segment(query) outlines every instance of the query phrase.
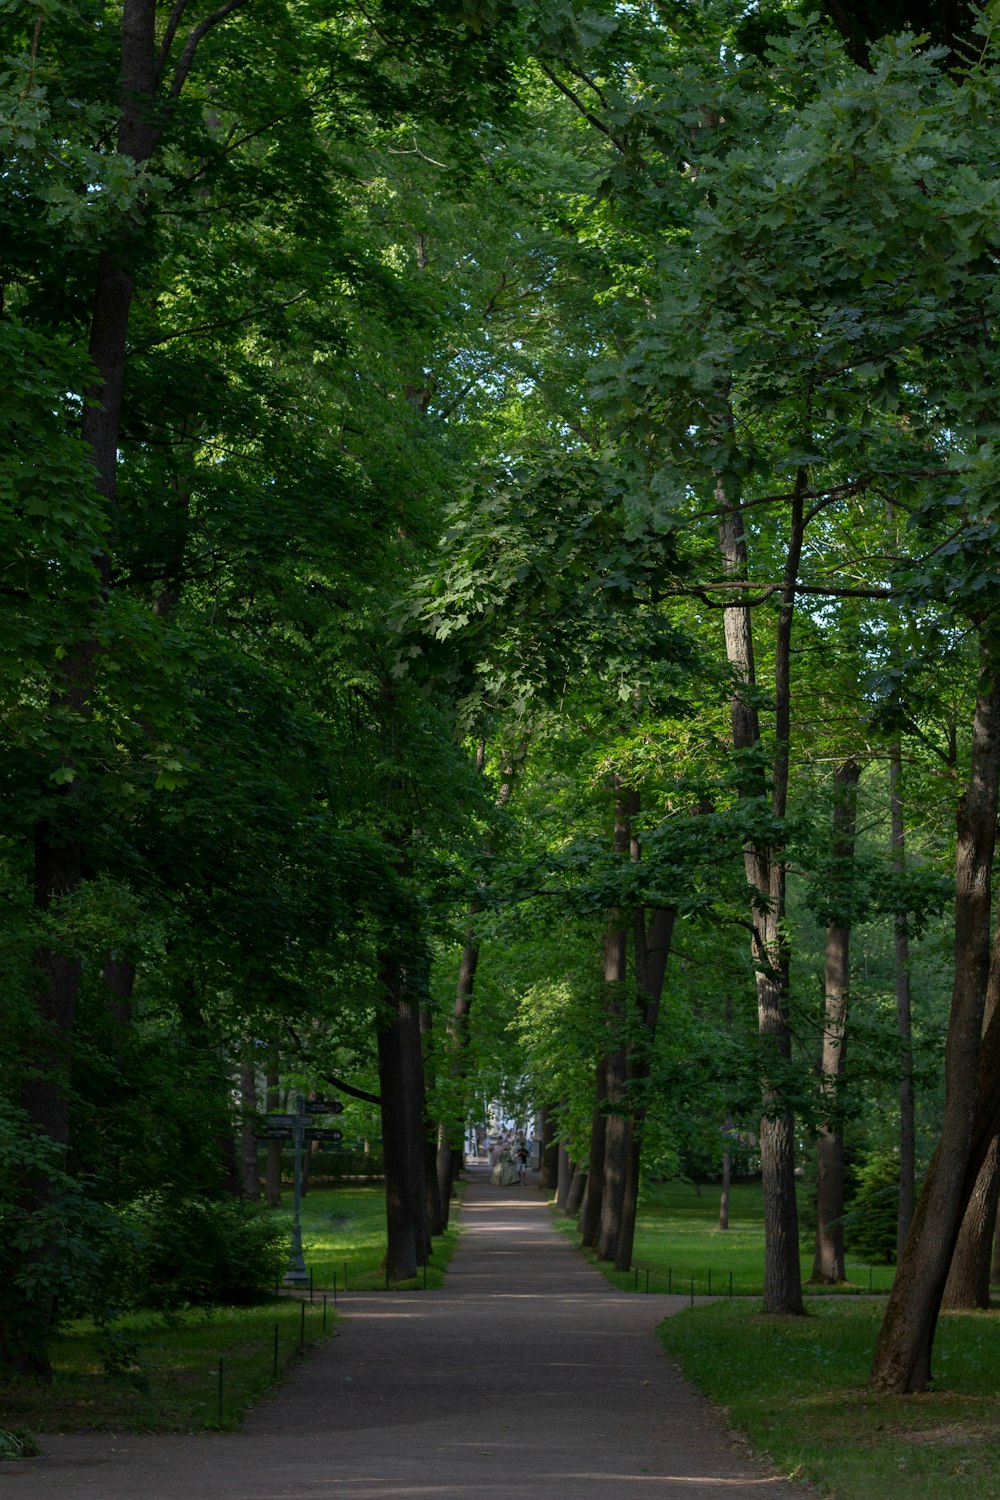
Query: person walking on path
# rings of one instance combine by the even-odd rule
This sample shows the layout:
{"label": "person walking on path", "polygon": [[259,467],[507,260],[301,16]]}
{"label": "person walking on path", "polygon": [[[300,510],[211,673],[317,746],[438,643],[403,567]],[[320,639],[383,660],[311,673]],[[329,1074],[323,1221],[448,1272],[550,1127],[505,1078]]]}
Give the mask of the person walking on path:
{"label": "person walking on path", "polygon": [[337,1336],[320,1345],[271,1398],[257,1406],[238,1433],[183,1435],[66,1434],[43,1438],[42,1458],[2,1466],[6,1500],[354,1500],[693,1500],[805,1500],[806,1491],[769,1474],[741,1448],[716,1412],[689,1388],[655,1341],[655,1325],[686,1302],[686,1298],[617,1291],[581,1257],[553,1225],[549,1208],[538,1196],[491,1187],[488,1167],[472,1171],[461,1213],[462,1233],[442,1290],[346,1294]]}

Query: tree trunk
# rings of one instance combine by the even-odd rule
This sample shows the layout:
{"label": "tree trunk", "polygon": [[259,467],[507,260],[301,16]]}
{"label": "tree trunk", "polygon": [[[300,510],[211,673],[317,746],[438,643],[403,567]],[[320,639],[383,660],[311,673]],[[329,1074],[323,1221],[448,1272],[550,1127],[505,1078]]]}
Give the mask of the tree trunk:
{"label": "tree trunk", "polygon": [[[457,1085],[465,1074],[469,1019],[479,958],[479,946],[475,939],[473,930],[470,926],[466,931],[461,957],[455,998],[447,1029],[446,1049],[449,1075]],[[456,1152],[448,1122],[443,1120],[439,1122],[435,1169],[442,1232],[448,1225],[455,1173]],[[469,909],[474,914],[482,909],[482,902],[474,900]]]}
{"label": "tree trunk", "polygon": [[570,1188],[565,1209],[566,1217],[573,1218],[579,1216],[583,1203],[587,1179],[586,1169],[574,1164]]}
{"label": "tree trunk", "polygon": [[[266,1201],[270,1207],[278,1207],[281,1202],[281,1183],[282,1141],[270,1139],[267,1143],[267,1160],[265,1186]],[[279,1062],[276,1048],[272,1050],[268,1063],[266,1105],[267,1113],[275,1113],[280,1111],[280,1084]]]}
{"label": "tree trunk", "polygon": [[[666,968],[676,913],[674,908],[656,907],[647,921],[643,908],[634,909],[632,925],[639,1041],[630,1048],[628,1060],[632,1111],[629,1123],[629,1152],[618,1242],[614,1262],[615,1270],[629,1271],[632,1262],[641,1172],[641,1157],[646,1115],[644,1092],[649,1076]],[[633,860],[639,857],[638,840],[632,835]]]}
{"label": "tree trunk", "polygon": [[[779,850],[764,844],[747,845],[743,858],[751,901],[752,949],[756,975],[763,1117],[759,1128],[765,1235],[764,1312],[803,1315],[795,1175],[795,1138],[793,1114],[784,1101],[783,1075],[791,1056],[791,1035],[788,1016],[788,954],[785,930],[785,867]],[[789,541],[775,643],[775,749],[772,765],[771,812],[776,824],[784,818],[787,804],[790,739],[790,648],[796,584],[804,530],[803,503],[806,476],[800,470],[795,483]],[[734,750],[758,750],[761,741],[751,615],[745,604],[723,610],[726,652],[736,685],[730,702]],[[747,551],[740,501],[727,495],[724,480],[717,484],[720,545],[724,569],[732,578],[747,578]],[[745,757],[740,796],[762,801],[767,790],[762,767]]]}
{"label": "tree trunk", "polygon": [[585,1194],[581,1207],[580,1226],[581,1242],[584,1247],[592,1247],[596,1243],[601,1217],[601,1203],[604,1179],[604,1160],[606,1125],[604,1103],[607,1095],[606,1064],[603,1056],[598,1062],[595,1069],[595,1104],[592,1118],[590,1152]]}
{"label": "tree trunk", "polygon": [[426,1080],[432,1061],[433,1039],[433,1019],[429,1006],[423,1004],[418,1012],[421,1038],[421,1075],[422,1121],[421,1142],[424,1157],[425,1211],[427,1234],[426,1251],[430,1253],[433,1239],[443,1234],[446,1228],[450,1201],[450,1179],[448,1185],[448,1196],[443,1197],[438,1172],[438,1155],[437,1132],[427,1114],[426,1101]]}
{"label": "tree trunk", "polygon": [[558,1181],[559,1155],[558,1145],[555,1137],[556,1133],[557,1108],[551,1104],[544,1105],[540,1113],[540,1120],[542,1135],[540,1146],[540,1178],[539,1185],[543,1190],[555,1192]]}
{"label": "tree trunk", "polygon": [[[611,912],[604,940],[604,978],[606,986],[605,1021],[608,1037],[605,1065],[606,1094],[605,1111],[604,1173],[600,1220],[595,1248],[599,1258],[614,1260],[618,1250],[631,1149],[630,1088],[625,989],[627,973],[627,914],[619,909]],[[624,790],[616,775],[613,844],[615,857],[620,860],[629,852],[631,841],[630,817],[635,798]]]}
{"label": "tree trunk", "polygon": [[[448,1071],[456,1087],[465,1076],[469,1021],[480,949],[472,925],[466,928],[452,1015],[449,1021],[446,1047],[449,1055]],[[447,1228],[456,1172],[462,1158],[461,1147],[451,1139],[451,1129],[445,1120],[439,1123],[436,1171],[442,1228]],[[525,739],[506,761],[496,799],[495,805],[500,812],[507,806],[517,777],[527,753],[528,743]],[[481,740],[476,751],[476,772],[482,774],[486,766],[486,742]],[[470,902],[469,915],[473,917],[483,909],[482,900],[476,897]]]}
{"label": "tree trunk", "polygon": [[565,1214],[568,1201],[573,1172],[573,1165],[564,1144],[560,1140],[559,1147],[556,1207]]}
{"label": "tree trunk", "polygon": [[258,1160],[259,1149],[256,1134],[258,1107],[256,1069],[254,1058],[248,1055],[252,1044],[246,1044],[240,1070],[241,1106],[241,1189],[243,1197],[251,1201],[260,1201],[260,1180]]}
{"label": "tree trunk", "polygon": [[817,1222],[812,1281],[830,1285],[846,1280],[843,1225],[844,1203],[844,1141],[840,1118],[841,1094],[846,1062],[846,1038],[849,997],[851,917],[857,790],[861,766],[850,760],[839,767],[835,775],[835,796],[833,819],[832,889],[834,909],[826,931],[825,1014],[821,1062],[822,1089],[828,1117],[820,1127],[817,1144]]}
{"label": "tree trunk", "polygon": [[[731,1154],[727,1148],[723,1153],[719,1213],[717,1227],[719,1231],[729,1231],[729,1213],[731,1186]],[[726,1126],[727,1132],[731,1127],[731,1121],[728,1117]]]}
{"label": "tree trunk", "polygon": [[975,715],[969,785],[958,809],[955,912],[955,970],[945,1058],[945,1101],[941,1136],[918,1201],[876,1345],[871,1378],[875,1391],[901,1394],[923,1390],[931,1377],[931,1355],[940,1305],[963,1213],[975,1182],[967,1183],[976,1124],[980,1074],[980,1047],[990,967],[991,882],[1000,777],[1000,676],[984,640],[980,644],[981,677]]}
{"label": "tree trunk", "polygon": [[[906,911],[898,911],[894,919],[896,1012],[899,1043],[899,1164],[900,1176],[897,1227],[897,1264],[901,1257],[914,1209],[916,1140],[912,1047],[912,1025],[908,921]],[[901,876],[905,870],[905,832],[900,791],[902,757],[899,742],[892,746],[889,765],[891,821],[891,845],[894,870]]]}
{"label": "tree trunk", "polygon": [[966,1187],[972,1184],[941,1304],[952,1309],[990,1307],[991,1263],[1000,1193],[1000,1057],[994,1052],[1000,1019],[1000,915],[998,911],[995,923],[984,1016],[983,1038],[978,1065],[979,1084],[977,1110],[970,1161],[966,1173]]}
{"label": "tree trunk", "polygon": [[942,1297],[942,1307],[953,1310],[978,1308],[988,1310],[991,1304],[990,1289],[992,1254],[998,1207],[1000,1203],[1000,1136],[995,1134],[992,1138],[963,1218]]}
{"label": "tree trunk", "polygon": [[418,1264],[424,1263],[427,1239],[424,1173],[421,1042],[418,1007],[408,990],[405,972],[397,960],[387,956],[382,961],[381,976],[387,1012],[378,1030],[378,1050],[387,1225],[386,1273],[393,1281],[416,1277]]}

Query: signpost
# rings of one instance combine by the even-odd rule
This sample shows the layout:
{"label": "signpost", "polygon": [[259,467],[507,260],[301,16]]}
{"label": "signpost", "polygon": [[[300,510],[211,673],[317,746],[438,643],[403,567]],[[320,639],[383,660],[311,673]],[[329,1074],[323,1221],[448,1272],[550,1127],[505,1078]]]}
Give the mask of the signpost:
{"label": "signpost", "polygon": [[337,1129],[311,1126],[310,1115],[328,1115],[342,1113],[344,1106],[340,1101],[318,1100],[306,1101],[300,1093],[296,1098],[296,1112],[292,1114],[274,1114],[265,1116],[264,1128],[256,1133],[257,1138],[282,1141],[291,1140],[294,1146],[294,1188],[292,1233],[289,1259],[283,1283],[290,1286],[305,1286],[310,1284],[310,1278],[303,1255],[301,1228],[301,1196],[303,1148],[306,1142],[316,1141],[334,1144],[343,1140],[343,1132]]}

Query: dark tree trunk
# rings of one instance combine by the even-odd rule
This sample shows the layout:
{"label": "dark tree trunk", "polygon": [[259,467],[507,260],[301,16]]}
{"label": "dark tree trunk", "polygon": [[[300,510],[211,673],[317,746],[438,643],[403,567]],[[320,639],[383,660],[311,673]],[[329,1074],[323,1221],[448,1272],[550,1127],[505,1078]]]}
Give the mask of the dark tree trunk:
{"label": "dark tree trunk", "polygon": [[844,1206],[844,1140],[840,1116],[842,1087],[845,1070],[850,971],[851,916],[857,792],[861,766],[850,760],[839,767],[835,775],[835,798],[833,816],[832,890],[834,911],[826,931],[825,1014],[821,1060],[821,1077],[827,1117],[820,1127],[817,1144],[817,1222],[812,1281],[829,1285],[846,1280],[843,1224]]}
{"label": "dark tree trunk", "polygon": [[[446,1047],[449,1055],[449,1071],[452,1079],[457,1085],[465,1075],[468,1040],[469,1019],[474,993],[475,977],[479,959],[479,947],[473,927],[468,926],[465,933],[452,1016],[449,1021]],[[452,1126],[441,1120],[438,1131],[437,1159],[435,1165],[442,1229],[447,1228],[455,1180],[462,1161],[462,1151],[459,1143],[451,1139]],[[498,812],[506,807],[527,752],[527,741],[523,741],[505,765],[496,800]],[[480,740],[476,754],[476,771],[481,774],[486,768],[486,742]],[[474,916],[482,910],[482,902],[477,896],[470,904],[470,915]]]}
{"label": "dark tree trunk", "polygon": [[[611,913],[604,941],[604,978],[607,989],[605,1022],[608,1038],[605,1062],[606,1098],[605,1107],[604,1175],[600,1219],[595,1248],[599,1258],[615,1261],[619,1246],[632,1140],[629,1064],[625,987],[627,975],[627,912],[618,908]],[[616,776],[613,846],[615,856],[621,860],[629,853],[631,841],[631,813],[635,798],[623,790]]]}
{"label": "dark tree trunk", "polygon": [[409,993],[403,968],[393,957],[383,959],[381,976],[387,1011],[378,1030],[378,1049],[383,1149],[386,1192],[387,1234],[386,1271],[393,1281],[413,1278],[425,1258],[427,1242],[423,1139],[423,1085],[419,1013],[417,1003]]}
{"label": "dark tree trunk", "polygon": [[449,1196],[442,1196],[438,1172],[438,1147],[434,1123],[427,1117],[426,1098],[426,1079],[432,1063],[433,1035],[433,1019],[428,1005],[421,1005],[419,1015],[421,1042],[421,1090],[423,1122],[421,1140],[424,1158],[425,1208],[427,1235],[426,1252],[430,1255],[433,1239],[443,1234],[446,1229],[450,1199],[450,1181],[448,1185]]}
{"label": "dark tree trunk", "polygon": [[[629,1125],[627,1174],[614,1264],[615,1270],[628,1271],[632,1264],[641,1172],[641,1157],[646,1115],[644,1096],[656,1034],[662,991],[676,913],[674,908],[656,907],[647,921],[645,910],[634,909],[632,925],[634,952],[638,1040],[630,1049],[628,1058],[632,1109]],[[632,844],[634,860],[639,856],[638,841],[633,834]]]}
{"label": "dark tree trunk", "polygon": [[[789,1019],[789,958],[785,928],[785,867],[780,850],[761,844],[747,845],[744,861],[751,902],[752,949],[756,978],[763,1117],[759,1128],[765,1235],[764,1312],[803,1315],[795,1175],[795,1135],[793,1114],[784,1099],[783,1076],[792,1053]],[[786,814],[790,742],[790,647],[798,569],[804,532],[803,505],[805,474],[798,472],[792,503],[791,528],[775,642],[775,741],[770,802],[772,816],[779,823]],[[751,615],[749,607],[740,604],[723,610],[726,651],[736,686],[730,703],[733,744],[738,752],[758,749],[761,741]],[[721,477],[717,487],[723,568],[734,578],[747,578],[747,550],[740,500],[729,495]],[[761,801],[767,792],[762,769],[748,758],[739,795]]]}
{"label": "dark tree trunk", "polygon": [[994,1052],[1000,1019],[1000,915],[998,911],[995,924],[985,1007],[983,1035],[978,1067],[979,1081],[977,1112],[969,1164],[966,1174],[966,1186],[971,1187],[942,1300],[942,1306],[954,1309],[989,1308],[990,1302],[991,1263],[1000,1197],[1000,1094],[1000,1058]]}
{"label": "dark tree trunk", "polygon": [[[466,930],[452,1015],[449,1020],[446,1046],[450,1076],[457,1083],[465,1073],[469,1018],[474,990],[475,976],[479,958],[479,949],[471,927]],[[447,1228],[455,1175],[456,1150],[447,1121],[439,1121],[435,1169],[442,1232]],[[482,902],[474,901],[471,907],[473,913],[481,910]]]}
{"label": "dark tree trunk", "polygon": [[997,667],[983,641],[980,651],[981,677],[974,723],[969,786],[959,805],[955,905],[955,970],[945,1058],[946,1095],[940,1140],[921,1191],[877,1341],[872,1368],[872,1386],[879,1392],[901,1394],[923,1390],[931,1377],[931,1355],[940,1304],[963,1215],[994,1129],[987,1123],[980,1159],[972,1165],[980,1086],[980,1050],[990,966],[991,884],[1000,776],[1000,682]]}
{"label": "dark tree trunk", "polygon": [[[267,1161],[265,1187],[266,1200],[269,1206],[276,1207],[281,1203],[281,1183],[282,1141],[270,1139],[267,1143]],[[277,1113],[280,1109],[280,1081],[279,1062],[276,1050],[272,1054],[268,1064],[266,1106],[268,1113]]]}
{"label": "dark tree trunk", "polygon": [[991,1140],[962,1221],[942,1299],[942,1307],[949,1309],[989,1309],[991,1304],[990,1289],[992,1255],[1000,1192],[1000,1137],[995,1134]]}
{"label": "dark tree trunk", "polygon": [[[900,1176],[897,1227],[897,1263],[901,1257],[914,1209],[916,1172],[916,1140],[913,1068],[909,938],[907,913],[901,910],[895,914],[894,927],[896,1012],[899,1043],[899,1162]],[[894,870],[901,876],[905,870],[905,832],[900,791],[902,758],[900,744],[892,745],[890,760],[891,847]]]}
{"label": "dark tree trunk", "polygon": [[247,1045],[240,1071],[241,1101],[241,1186],[242,1196],[251,1201],[260,1201],[259,1149],[256,1134],[258,1109],[256,1067],[254,1059],[246,1054],[251,1048]]}
{"label": "dark tree trunk", "polygon": [[556,1138],[556,1129],[558,1112],[556,1106],[550,1104],[543,1106],[540,1115],[540,1120],[542,1135],[540,1147],[540,1176],[539,1185],[542,1190],[553,1192],[557,1189],[559,1164],[559,1150]]}
{"label": "dark tree trunk", "polygon": [[558,1163],[556,1207],[565,1214],[568,1201],[573,1172],[573,1165],[564,1144],[560,1141],[558,1149]]}
{"label": "dark tree trunk", "polygon": [[583,1247],[595,1246],[601,1217],[601,1203],[604,1179],[604,1161],[606,1118],[604,1107],[607,1091],[605,1059],[601,1058],[595,1067],[595,1104],[592,1117],[590,1151],[585,1197],[581,1206],[580,1229]]}
{"label": "dark tree trunk", "polygon": [[572,1179],[565,1209],[566,1217],[574,1218],[579,1216],[583,1203],[587,1179],[586,1169],[574,1164]]}
{"label": "dark tree trunk", "polygon": [[[720,1192],[720,1201],[717,1228],[721,1231],[729,1231],[729,1212],[731,1188],[731,1154],[727,1148],[723,1153],[722,1166],[722,1180]],[[727,1132],[731,1127],[731,1121],[727,1119]]]}

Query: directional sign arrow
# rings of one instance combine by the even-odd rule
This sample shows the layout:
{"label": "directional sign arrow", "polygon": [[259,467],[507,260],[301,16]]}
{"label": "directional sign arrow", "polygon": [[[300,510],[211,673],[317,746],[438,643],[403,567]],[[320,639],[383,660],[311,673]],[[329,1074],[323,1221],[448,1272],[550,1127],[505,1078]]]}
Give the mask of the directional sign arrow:
{"label": "directional sign arrow", "polygon": [[344,1105],[342,1101],[337,1100],[315,1099],[306,1102],[306,1109],[308,1113],[322,1115],[337,1115],[344,1112]]}
{"label": "directional sign arrow", "polygon": [[305,1132],[305,1139],[311,1141],[337,1143],[343,1139],[343,1132],[336,1129],[315,1129],[310,1129]]}
{"label": "directional sign arrow", "polygon": [[280,1141],[293,1139],[293,1131],[291,1127],[272,1127],[255,1131],[255,1138],[266,1140],[278,1140]]}
{"label": "directional sign arrow", "polygon": [[300,1117],[294,1114],[270,1114],[265,1117],[264,1122],[267,1127],[282,1128],[292,1128]]}

